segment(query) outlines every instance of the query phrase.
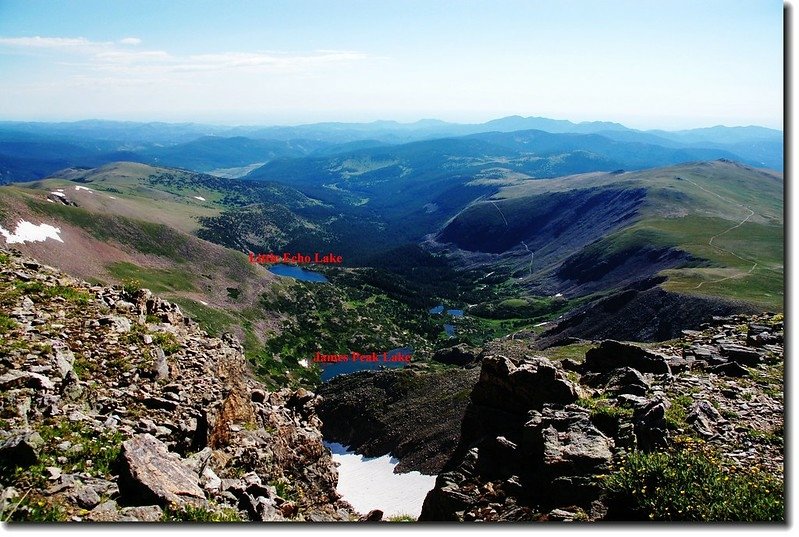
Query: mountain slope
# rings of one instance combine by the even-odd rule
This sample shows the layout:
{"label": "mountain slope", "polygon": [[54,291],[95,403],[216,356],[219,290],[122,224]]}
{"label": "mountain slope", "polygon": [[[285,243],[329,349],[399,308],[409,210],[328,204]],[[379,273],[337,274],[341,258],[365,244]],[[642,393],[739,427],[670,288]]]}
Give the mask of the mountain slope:
{"label": "mountain slope", "polygon": [[144,289],[101,287],[82,282],[33,260],[0,248],[0,376],[2,423],[0,434],[0,484],[4,491],[0,506],[4,521],[185,521],[346,520],[358,519],[348,504],[338,501],[336,467],[323,443],[313,395],[305,390],[270,392],[252,376],[238,340],[229,337],[211,338],[177,307]]}
{"label": "mountain slope", "polygon": [[783,177],[775,172],[758,170],[727,161],[717,161],[620,174],[586,174],[548,180],[530,181],[503,188],[498,194],[469,206],[444,226],[431,243],[435,249],[455,248],[451,255],[467,267],[504,265],[505,271],[521,279],[536,293],[577,296],[612,288],[661,272],[669,278],[664,288],[689,293],[742,299],[780,309],[782,303],[783,205]]}

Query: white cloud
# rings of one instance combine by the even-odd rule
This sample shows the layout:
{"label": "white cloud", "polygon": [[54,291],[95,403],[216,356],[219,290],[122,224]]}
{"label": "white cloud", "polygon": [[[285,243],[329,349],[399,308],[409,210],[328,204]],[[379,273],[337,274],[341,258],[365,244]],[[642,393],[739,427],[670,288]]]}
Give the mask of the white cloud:
{"label": "white cloud", "polygon": [[141,39],[134,37],[127,37],[114,42],[102,42],[92,41],[82,37],[74,38],[33,36],[35,37],[0,37],[0,47],[32,50],[51,51],[55,54],[69,52],[84,55],[88,61],[87,66],[105,70],[119,71],[123,67],[139,74],[143,71],[151,71],[155,73],[174,72],[178,73],[238,69],[254,71],[298,71],[317,67],[367,59],[368,55],[356,51],[322,50],[306,53],[264,52],[233,52],[211,53],[176,56],[162,50],[131,50],[130,46],[141,45]]}
{"label": "white cloud", "polygon": [[82,37],[73,38],[31,36],[33,37],[0,37],[0,46],[15,48],[41,50],[53,50],[83,53],[89,53],[103,49],[113,45],[110,43],[94,42]]}

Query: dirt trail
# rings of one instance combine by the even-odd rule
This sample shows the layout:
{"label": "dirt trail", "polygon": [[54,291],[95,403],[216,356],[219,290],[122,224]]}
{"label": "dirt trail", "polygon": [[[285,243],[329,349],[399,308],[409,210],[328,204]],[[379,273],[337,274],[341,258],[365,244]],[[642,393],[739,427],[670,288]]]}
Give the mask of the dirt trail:
{"label": "dirt trail", "polygon": [[[710,194],[715,196],[724,201],[747,210],[749,213],[746,217],[736,224],[713,236],[708,241],[708,245],[720,251],[725,252],[743,261],[753,263],[752,267],[744,275],[750,275],[758,265],[756,261],[745,258],[730,250],[717,246],[713,245],[713,241],[717,238],[735,229],[740,227],[750,219],[756,213],[748,207],[711,191],[689,179],[683,179],[698,188]],[[694,289],[699,289],[706,283],[710,284],[717,283],[736,278],[741,277],[743,274],[737,274],[732,276],[728,276],[720,279],[700,282]]]}

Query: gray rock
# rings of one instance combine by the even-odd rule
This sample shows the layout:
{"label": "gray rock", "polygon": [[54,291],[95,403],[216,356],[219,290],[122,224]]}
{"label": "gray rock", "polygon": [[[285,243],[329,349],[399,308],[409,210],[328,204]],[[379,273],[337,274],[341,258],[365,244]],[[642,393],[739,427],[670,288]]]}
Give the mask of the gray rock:
{"label": "gray rock", "polygon": [[44,443],[42,437],[36,432],[26,432],[12,435],[0,443],[0,459],[6,464],[25,467],[38,463],[39,458],[39,450]]}
{"label": "gray rock", "polygon": [[65,378],[70,371],[72,371],[75,358],[74,355],[70,349],[65,347],[59,347],[55,349],[55,358],[54,356],[55,365],[60,374],[61,378]]}
{"label": "gray rock", "polygon": [[615,394],[627,394],[631,395],[644,396],[650,388],[649,384],[639,371],[630,367],[623,367],[615,369],[603,376],[606,391]]}
{"label": "gray rock", "polygon": [[222,481],[215,473],[211,468],[207,467],[203,471],[201,477],[200,483],[202,487],[206,490],[211,491],[219,491],[222,485]]}
{"label": "gray rock", "polygon": [[98,320],[101,326],[110,326],[116,333],[128,333],[131,329],[131,321],[126,317],[110,315],[101,317]]}
{"label": "gray rock", "polygon": [[151,522],[158,522],[162,521],[163,511],[159,505],[149,505],[147,506],[126,507],[120,510],[120,521]]}
{"label": "gray rock", "polygon": [[452,365],[463,366],[476,362],[479,359],[480,351],[465,344],[460,344],[448,348],[440,349],[434,353],[432,360],[438,362]]}
{"label": "gray rock", "polygon": [[721,354],[726,357],[731,361],[744,365],[755,366],[764,361],[764,356],[757,350],[738,345],[721,345],[720,348]]}
{"label": "gray rock", "polygon": [[180,456],[169,452],[164,444],[149,434],[142,434],[123,442],[119,460],[120,472],[118,481],[121,502],[130,505],[147,505],[156,504],[164,506],[204,500],[205,496],[198,484],[198,476],[181,463]]}
{"label": "gray rock", "polygon": [[209,447],[205,447],[200,451],[191,455],[182,461],[183,464],[199,477],[207,467],[209,461],[213,454],[213,450]]}
{"label": "gray rock", "polygon": [[603,340],[598,347],[587,350],[584,368],[589,371],[607,372],[620,367],[629,367],[644,373],[667,374],[671,373],[666,356],[635,345],[620,342],[612,340]]}
{"label": "gray rock", "polygon": [[750,375],[749,371],[738,363],[733,361],[705,368],[706,371],[714,374],[734,377],[745,377]]}
{"label": "gray rock", "polygon": [[101,499],[95,488],[85,485],[71,491],[70,498],[82,508],[91,510],[101,503]]}
{"label": "gray rock", "polygon": [[504,409],[513,412],[525,412],[531,409],[541,409],[545,403],[571,403],[578,399],[576,387],[565,376],[562,371],[545,358],[534,357],[526,360],[517,367],[511,360],[502,356],[488,356],[483,359],[480,377],[471,394],[471,400],[475,404]]}
{"label": "gray rock", "polygon": [[670,404],[665,400],[655,399],[645,406],[636,410],[633,416],[633,421],[637,444],[639,448],[644,451],[652,451],[667,445],[669,436],[665,419],[665,413],[667,408]]}
{"label": "gray rock", "polygon": [[694,403],[686,419],[700,435],[706,438],[712,438],[718,434],[716,426],[727,422],[711,404],[703,400]]}
{"label": "gray rock", "polygon": [[117,501],[109,500],[96,506],[87,516],[87,520],[98,522],[117,522],[120,518]]}
{"label": "gray rock", "polygon": [[40,374],[27,371],[12,370],[0,376],[0,389],[5,391],[20,388],[31,388],[39,390],[54,391],[55,387],[52,381],[47,377]]}

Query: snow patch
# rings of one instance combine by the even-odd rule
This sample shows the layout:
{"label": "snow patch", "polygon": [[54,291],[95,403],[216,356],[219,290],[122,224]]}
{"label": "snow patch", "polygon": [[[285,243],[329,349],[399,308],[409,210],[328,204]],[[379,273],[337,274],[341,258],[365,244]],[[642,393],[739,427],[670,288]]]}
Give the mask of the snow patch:
{"label": "snow patch", "polygon": [[384,511],[384,518],[404,514],[418,518],[426,495],[435,485],[436,476],[424,475],[417,471],[395,475],[393,471],[399,461],[389,455],[371,458],[364,457],[348,450],[343,444],[325,442],[325,445],[331,450],[333,461],[339,464],[339,476],[337,490],[358,512],[367,513],[375,508]]}
{"label": "snow patch", "polygon": [[62,197],[63,198],[67,197],[63,191],[51,191],[50,194]]}
{"label": "snow patch", "polygon": [[47,198],[47,201],[51,203],[56,203],[51,199]]}
{"label": "snow patch", "polygon": [[201,300],[199,301],[202,305],[207,306],[208,306],[208,303],[204,301]]}
{"label": "snow patch", "polygon": [[202,201],[206,201],[207,200],[203,197],[199,196],[194,196],[195,199]]}
{"label": "snow patch", "polygon": [[80,190],[84,190],[89,192],[93,192],[94,191],[89,188],[75,185],[77,186],[74,187],[76,191]]}
{"label": "snow patch", "polygon": [[111,199],[112,199],[116,200],[117,198],[113,196],[107,196]]}
{"label": "snow patch", "polygon": [[19,220],[13,233],[0,226],[0,234],[5,238],[6,244],[22,243],[29,242],[42,242],[49,238],[56,240],[63,243],[64,242],[59,236],[61,229],[44,223],[36,225],[24,220]]}

